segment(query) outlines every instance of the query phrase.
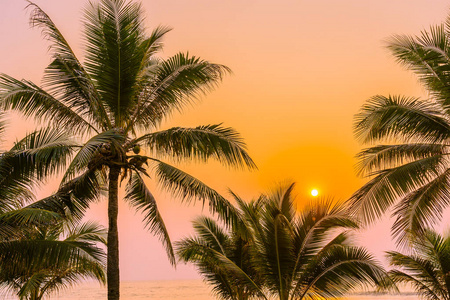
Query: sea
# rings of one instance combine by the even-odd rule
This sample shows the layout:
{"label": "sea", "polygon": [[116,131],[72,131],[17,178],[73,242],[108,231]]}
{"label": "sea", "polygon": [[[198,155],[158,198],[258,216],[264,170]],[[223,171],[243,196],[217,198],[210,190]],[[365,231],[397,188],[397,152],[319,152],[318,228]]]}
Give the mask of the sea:
{"label": "sea", "polygon": [[[154,300],[214,300],[216,299],[207,285],[202,280],[166,280],[162,281],[141,281],[125,282],[121,283],[121,300],[145,300],[149,299]],[[107,292],[105,287],[100,286],[96,283],[86,282],[68,290],[60,292],[49,297],[45,300],[86,300],[97,299],[102,300],[107,298]],[[418,296],[412,293],[397,295],[379,295],[364,293],[350,295],[340,299],[355,300],[419,300]],[[18,298],[9,294],[0,299],[11,300]]]}

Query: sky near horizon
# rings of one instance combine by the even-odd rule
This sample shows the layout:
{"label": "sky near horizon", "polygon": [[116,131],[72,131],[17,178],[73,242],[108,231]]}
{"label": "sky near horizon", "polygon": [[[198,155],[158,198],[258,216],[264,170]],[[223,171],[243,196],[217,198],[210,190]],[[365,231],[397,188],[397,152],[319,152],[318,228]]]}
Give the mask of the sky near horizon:
{"label": "sky near horizon", "polygon": [[[385,48],[385,40],[395,34],[419,34],[421,30],[444,21],[449,11],[450,1],[436,0],[282,0],[278,1],[260,0],[142,0],[146,15],[146,25],[150,29],[160,24],[172,27],[165,40],[164,57],[183,51],[232,68],[233,74],[226,77],[216,90],[201,98],[199,104],[186,109],[183,114],[175,114],[165,126],[192,126],[221,123],[236,129],[246,141],[249,152],[260,169],[252,172],[230,170],[213,163],[205,165],[187,164],[183,168],[224,194],[228,187],[248,200],[280,182],[291,180],[296,181],[297,200],[302,203],[312,199],[310,192],[315,187],[322,196],[345,200],[364,182],[355,173],[355,155],[362,147],[353,135],[353,117],[364,102],[373,95],[400,95],[426,97],[426,92],[419,84],[413,74],[397,64]],[[0,72],[20,79],[24,78],[40,84],[44,69],[51,60],[47,52],[48,45],[41,37],[39,30],[29,28],[25,0],[0,0]],[[140,218],[122,202],[119,218],[121,269],[121,280],[177,279],[198,277],[192,267],[179,265],[175,271],[170,265],[158,240],[143,229]],[[81,38],[81,21],[82,9],[87,2],[83,0],[35,0],[50,16],[68,40],[78,57],[83,57]],[[201,205],[187,207],[163,192],[157,192],[159,206],[173,241],[192,233],[190,221],[201,212]],[[359,237],[361,243],[373,250],[379,257],[394,244],[389,239],[389,220],[385,219]],[[15,116],[0,149],[8,148],[12,143],[34,127]],[[106,203],[95,204],[87,216],[106,224]],[[47,191],[56,189],[53,184]]]}

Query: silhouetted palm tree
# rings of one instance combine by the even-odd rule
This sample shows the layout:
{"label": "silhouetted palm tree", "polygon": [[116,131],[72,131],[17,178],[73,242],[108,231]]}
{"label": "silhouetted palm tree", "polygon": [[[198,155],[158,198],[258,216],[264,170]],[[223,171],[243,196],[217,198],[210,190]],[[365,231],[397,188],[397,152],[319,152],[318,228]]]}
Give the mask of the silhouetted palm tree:
{"label": "silhouetted palm tree", "polygon": [[[44,35],[50,42],[53,62],[46,68],[42,88],[28,80],[18,80],[6,75],[0,75],[0,103],[3,108],[19,110],[26,115],[55,124],[61,129],[88,139],[77,152],[67,170],[62,183],[67,189],[76,188],[97,196],[105,183],[108,190],[108,240],[107,263],[108,299],[119,299],[119,255],[117,223],[119,182],[128,177],[125,199],[137,209],[144,212],[146,226],[163,241],[171,262],[175,260],[170,240],[153,196],[142,178],[148,175],[146,165],[150,164],[156,178],[163,187],[183,199],[198,199],[209,202],[211,209],[231,217],[232,206],[222,197],[199,180],[161,159],[206,161],[211,158],[229,166],[256,167],[245,150],[245,145],[235,130],[218,125],[207,125],[190,128],[177,127],[166,130],[158,130],[162,122],[173,113],[194,102],[197,96],[208,91],[220,82],[224,74],[230,72],[227,67],[211,63],[188,54],[179,53],[166,59],[159,58],[157,54],[162,48],[161,39],[170,29],[158,26],[150,35],[145,34],[141,4],[121,0],[102,0],[98,3],[90,3],[85,11],[84,24],[85,63],[81,64],[63,36],[46,13],[32,3],[31,25],[41,28]],[[77,205],[83,208],[89,205],[87,201],[79,201]],[[147,155],[141,155],[140,147],[147,147]],[[50,199],[47,204],[56,202]]]}
{"label": "silhouetted palm tree", "polygon": [[[86,277],[94,278],[103,282],[105,279],[103,262],[105,254],[95,243],[104,241],[101,238],[102,231],[98,226],[91,224],[78,225],[77,227],[68,227],[69,224],[75,226],[78,221],[78,214],[71,214],[70,206],[64,205],[73,194],[58,193],[38,202],[31,191],[50,175],[65,165],[68,156],[72,150],[73,142],[58,131],[49,129],[41,129],[16,142],[10,150],[1,152],[0,157],[0,284],[14,290],[21,299],[41,299],[46,293]],[[52,205],[48,210],[41,208],[47,206],[49,199],[58,200],[59,206]],[[0,121],[0,131],[4,130],[4,124]],[[64,240],[59,239],[64,232]]]}
{"label": "silhouetted palm tree", "polygon": [[430,94],[430,99],[424,100],[401,96],[376,96],[370,99],[356,116],[355,133],[364,143],[378,144],[362,151],[359,155],[360,161],[359,165],[361,174],[373,178],[352,196],[351,202],[366,222],[370,222],[378,218],[393,206],[396,220],[392,231],[401,243],[405,241],[408,233],[419,233],[435,224],[441,218],[443,210],[450,204],[449,184],[450,174],[448,155],[448,140],[450,136],[449,106],[450,102],[450,65],[449,60],[450,22],[422,31],[421,36],[394,36],[389,42],[388,47],[397,60],[418,75]]}
{"label": "silhouetted palm tree", "polygon": [[411,285],[419,295],[425,299],[436,300],[446,300],[450,299],[450,236],[442,236],[431,230],[426,230],[422,236],[417,238],[412,241],[412,254],[404,254],[397,252],[388,252],[388,257],[390,264],[396,268],[388,273],[396,283],[406,283]]}
{"label": "silhouetted palm tree", "polygon": [[[262,285],[261,280],[251,262],[251,250],[250,241],[245,238],[240,232],[235,230],[229,231],[225,230],[218,222],[211,218],[207,217],[200,217],[192,222],[197,236],[177,242],[177,254],[182,261],[194,263],[209,285],[213,286],[213,292],[222,299],[231,299],[248,300],[260,296],[262,292],[257,287]],[[247,277],[246,282],[240,282],[239,278],[243,276]],[[248,282],[251,282],[252,287],[248,288]]]}
{"label": "silhouetted palm tree", "polygon": [[39,222],[29,222],[25,225],[17,222],[19,213],[12,213],[0,215],[1,223],[10,223],[14,230],[10,230],[8,235],[0,234],[0,285],[7,289],[15,292],[20,299],[39,300],[51,293],[71,286],[84,279],[95,279],[106,284],[105,263],[106,253],[96,245],[100,242],[106,245],[106,230],[96,224],[90,223],[75,225],[65,220],[53,220],[44,224],[41,217]]}
{"label": "silhouetted palm tree", "polygon": [[[349,216],[344,205],[332,205],[330,201],[317,201],[298,213],[294,208],[294,199],[292,195],[293,184],[286,187],[281,187],[269,195],[265,195],[247,204],[235,194],[235,199],[239,205],[239,213],[240,225],[234,226],[228,234],[206,219],[194,223],[197,233],[196,237],[183,240],[178,245],[178,253],[182,260],[195,263],[208,282],[214,284],[214,291],[223,299],[248,299],[235,292],[244,290],[248,291],[247,295],[256,299],[268,299],[272,297],[283,300],[288,299],[308,299],[338,297],[360,285],[376,285],[386,289],[392,285],[384,270],[364,248],[351,246],[346,229],[358,228],[357,222]],[[240,236],[246,243],[246,248],[239,248],[230,240],[230,236]],[[233,253],[234,249],[241,250],[241,254],[246,256],[245,264],[240,264]]]}

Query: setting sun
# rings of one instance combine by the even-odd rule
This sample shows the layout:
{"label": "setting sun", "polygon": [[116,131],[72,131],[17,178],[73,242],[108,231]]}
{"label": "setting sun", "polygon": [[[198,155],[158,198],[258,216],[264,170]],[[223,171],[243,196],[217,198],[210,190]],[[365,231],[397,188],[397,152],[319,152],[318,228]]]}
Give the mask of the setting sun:
{"label": "setting sun", "polygon": [[313,189],[311,192],[311,195],[315,197],[318,196],[319,193],[317,189]]}

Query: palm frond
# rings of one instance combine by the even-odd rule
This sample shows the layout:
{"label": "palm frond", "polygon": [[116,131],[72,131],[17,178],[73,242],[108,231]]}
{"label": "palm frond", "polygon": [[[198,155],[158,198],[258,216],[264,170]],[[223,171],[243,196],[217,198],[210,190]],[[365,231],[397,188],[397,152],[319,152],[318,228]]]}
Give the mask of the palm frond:
{"label": "palm frond", "polygon": [[18,202],[26,202],[34,198],[30,191],[33,186],[38,185],[40,181],[63,169],[66,164],[67,160],[76,148],[76,146],[65,134],[52,129],[47,128],[36,131],[28,135],[20,141],[16,142],[12,149],[3,153],[0,158],[0,198],[1,200],[0,209],[8,211],[4,209]]}
{"label": "palm frond", "polygon": [[3,135],[6,130],[7,121],[6,118],[6,114],[4,112],[0,112],[0,135]]}
{"label": "palm frond", "polygon": [[200,239],[185,239],[177,243],[177,255],[186,262],[192,262],[198,267],[205,278],[213,287],[213,291],[225,299],[235,299],[237,293],[236,288],[245,289],[261,299],[267,299],[260,286],[244,271],[224,254],[211,248]]}
{"label": "palm frond", "polygon": [[293,200],[291,193],[294,186],[295,185],[291,184],[286,186],[280,186],[267,196],[267,201],[261,214],[260,224],[254,224],[257,226],[262,226],[262,235],[265,239],[257,239],[258,246],[255,249],[254,265],[263,278],[271,292],[278,295],[282,299],[286,299],[289,294],[291,282],[290,278],[295,261],[293,243],[293,227],[294,219]]}
{"label": "palm frond", "polygon": [[227,254],[225,249],[227,248],[227,243],[229,243],[229,238],[220,226],[211,218],[202,216],[197,218],[193,221],[193,227],[198,237],[204,241],[208,246],[216,251],[225,255]]}
{"label": "palm frond", "polygon": [[450,127],[439,106],[435,103],[428,101],[421,101],[415,98],[411,98],[392,96],[388,97],[380,96],[374,96],[362,107],[360,111],[355,117],[355,123],[354,128],[356,136],[364,142],[372,142],[392,138],[398,139],[401,138],[408,141],[412,140],[432,143],[444,141],[449,137]]}
{"label": "palm frond", "polygon": [[17,294],[21,300],[25,300],[27,297],[32,296],[38,296],[37,294],[41,285],[42,285],[45,279],[45,275],[41,273],[36,273],[38,274],[33,274],[21,287]]}
{"label": "palm frond", "polygon": [[143,142],[158,156],[194,160],[206,161],[211,157],[223,163],[233,167],[242,167],[246,166],[250,169],[254,169],[257,167],[246,151],[246,146],[242,139],[234,129],[223,127],[219,124],[217,125],[210,125],[200,126],[193,128],[186,128],[176,127],[163,131],[148,134],[136,139],[136,143]]}
{"label": "palm frond", "polygon": [[171,241],[167,230],[161,215],[160,215],[155,198],[145,184],[142,178],[138,173],[134,173],[126,189],[126,194],[125,199],[129,201],[131,205],[144,213],[144,221],[146,226],[152,233],[156,234],[164,245],[171,264],[175,264],[175,257]]}
{"label": "palm frond", "polygon": [[84,279],[96,279],[105,284],[104,260],[105,256],[104,251],[96,246],[96,242],[104,242],[105,229],[93,223],[86,223],[70,228],[68,235],[64,240],[60,240],[64,227],[59,218],[58,222],[45,223],[43,218],[31,228],[27,228],[27,232],[22,236],[17,236],[12,239],[1,239],[0,244],[0,281],[11,289],[16,291],[20,298],[40,299],[45,295],[53,291],[58,291]]}
{"label": "palm frond", "polygon": [[406,246],[409,242],[411,235],[415,236],[422,235],[426,228],[432,228],[442,216],[445,209],[450,203],[450,195],[447,188],[449,181],[450,170],[447,170],[433,180],[421,187],[403,197],[394,209],[393,215],[397,217],[392,228],[393,234],[397,239],[398,243]]}
{"label": "palm frond", "polygon": [[8,236],[1,234],[6,226],[11,225],[9,226],[20,227],[25,226],[30,228],[35,225],[41,223],[52,223],[56,221],[61,220],[61,215],[55,212],[36,208],[24,207],[25,208],[16,209],[0,214],[0,234],[4,239],[8,238]]}
{"label": "palm frond", "polygon": [[253,230],[252,226],[259,218],[259,214],[262,209],[262,203],[261,198],[247,202],[234,192],[230,190],[228,192],[236,203],[237,211],[237,216],[236,214],[237,221],[232,227],[233,234],[242,239],[246,241],[249,241],[253,239]]}
{"label": "palm frond", "polygon": [[225,66],[208,62],[194,56],[189,56],[189,54],[178,53],[159,64],[154,72],[154,79],[147,85],[143,87],[140,93],[140,100],[143,104],[134,113],[131,119],[136,126],[142,128],[157,127],[163,119],[170,115],[173,110],[180,110],[185,106],[193,101],[200,94],[205,93],[215,87],[222,79],[226,73],[230,73],[230,69]]}
{"label": "palm frond", "polygon": [[85,133],[95,129],[89,122],[80,116],[68,106],[62,103],[53,96],[30,81],[13,79],[14,78],[5,74],[0,74],[0,107],[6,110],[10,109],[20,111],[26,118],[33,116],[38,123],[44,120],[49,121],[58,127],[62,128],[66,128],[72,132]]}
{"label": "palm frond", "polygon": [[381,216],[387,209],[393,205],[397,197],[405,195],[426,184],[438,176],[442,170],[445,161],[441,155],[437,155],[416,160],[394,168],[382,170],[374,174],[377,175],[352,195],[349,200],[351,209],[362,217],[362,221],[366,224],[372,222]]}
{"label": "palm frond", "polygon": [[14,165],[14,169],[19,170],[23,173],[28,174],[26,173],[34,172],[39,180],[52,174],[58,173],[64,169],[68,158],[79,146],[74,142],[70,136],[63,132],[54,128],[44,128],[27,135],[26,137],[16,143],[10,151],[16,160],[18,165]]}
{"label": "palm frond", "polygon": [[431,289],[423,282],[414,278],[414,277],[398,270],[391,270],[390,272],[389,270],[389,275],[396,284],[410,284],[413,288],[427,299],[434,300],[441,300],[440,296],[435,294],[435,292]]}
{"label": "palm frond", "polygon": [[91,3],[85,11],[85,34],[84,38],[86,46],[86,70],[92,78],[102,101],[109,109],[114,117],[115,127],[125,128],[128,116],[136,103],[135,92],[136,81],[140,72],[143,58],[149,50],[141,45],[146,39],[143,28],[143,15],[141,5],[137,3],[122,1],[103,0],[98,4]]}
{"label": "palm frond", "polygon": [[1,266],[0,277],[2,281],[19,276],[26,276],[42,269],[59,268],[63,268],[69,264],[80,262],[84,259],[93,259],[101,262],[105,256],[104,252],[90,243],[71,241],[35,240],[15,240],[0,243],[0,248]]}
{"label": "palm frond", "polygon": [[88,170],[79,176],[69,181],[60,187],[56,193],[44,198],[29,205],[26,207],[33,208],[37,208],[56,212],[63,216],[76,219],[81,219],[90,204],[98,199],[101,193],[105,188],[105,179],[102,173],[97,170]]}
{"label": "palm frond", "polygon": [[[162,50],[163,46],[162,39],[168,32],[172,30],[170,27],[162,26],[161,25],[154,28],[150,36],[143,41],[140,45],[141,51],[146,54],[142,56],[139,74],[137,80],[136,87],[141,88],[146,85],[153,79],[155,66],[157,65],[154,56],[157,52]],[[139,109],[141,103],[138,102],[137,109]]]}
{"label": "palm frond", "polygon": [[290,222],[292,221],[295,214],[294,201],[293,191],[296,183],[288,183],[286,184],[281,184],[277,188],[273,189],[270,193],[266,195],[267,202],[265,204],[267,209],[272,210],[276,214],[280,213]]}
{"label": "palm frond", "polygon": [[443,289],[442,282],[437,273],[435,266],[432,261],[428,260],[427,257],[421,257],[414,255],[405,255],[398,252],[392,251],[387,253],[390,264],[395,267],[400,268],[400,270],[396,270],[390,271],[390,275],[395,282],[400,283],[411,283],[416,291],[422,294],[433,297],[439,296],[437,299],[441,299],[442,296],[447,297],[449,296],[445,294],[445,289]]}
{"label": "palm frond", "polygon": [[391,288],[392,284],[382,266],[363,248],[336,245],[334,246],[325,248],[323,252],[319,253],[316,259],[310,261],[307,267],[309,276],[305,280],[302,287],[297,295],[301,299],[304,297],[308,298],[321,297],[325,298],[342,296],[346,292],[365,285],[376,286],[384,289]]}
{"label": "palm frond", "polygon": [[176,196],[188,201],[199,200],[204,203],[207,202],[210,210],[220,215],[223,220],[229,224],[235,223],[237,219],[237,214],[236,210],[231,203],[214,190],[196,178],[186,173],[181,170],[161,161],[154,159],[156,163],[155,170],[158,179],[163,188],[171,192]]}
{"label": "palm frond", "polygon": [[421,80],[429,90],[444,106],[447,109],[450,93],[450,78],[448,74],[449,54],[450,54],[447,33],[444,25],[431,27],[428,31],[422,31],[420,36],[416,37],[400,35],[393,36],[388,42],[388,48],[397,60],[399,62],[417,74]]}
{"label": "palm frond", "polygon": [[[102,153],[100,151],[101,146],[107,145],[108,146],[119,145],[124,142],[124,137],[114,129],[112,130],[105,131],[92,137],[86,142],[80,148],[76,155],[72,160],[71,163],[67,169],[61,183],[64,183],[73,178],[81,172],[89,168],[101,168],[103,163],[104,164],[108,162],[108,158]],[[111,152],[106,154],[111,155]]]}
{"label": "palm frond", "polygon": [[[303,267],[303,262],[313,258],[326,245],[330,244],[329,240],[333,233],[338,232],[343,229],[358,229],[358,223],[354,218],[350,216],[347,207],[341,203],[334,203],[329,199],[320,199],[317,201],[312,202],[305,207],[299,215],[298,221],[294,226],[294,237],[293,241],[294,245],[295,263],[292,274],[292,281],[296,278]],[[346,239],[347,234],[339,233],[336,239],[342,242]]]}
{"label": "palm frond", "polygon": [[86,261],[82,265],[74,269],[70,269],[60,272],[51,273],[50,272],[51,276],[47,273],[46,279],[40,287],[39,289],[42,296],[57,292],[71,288],[76,284],[84,281],[91,280],[97,280],[102,284],[106,284],[106,278],[103,266],[99,264],[94,262]]}
{"label": "palm frond", "polygon": [[[53,61],[46,69],[44,79],[44,85],[50,89],[48,90],[58,96],[60,100],[73,110],[80,116],[84,116],[88,120],[92,120],[100,128],[104,130],[111,128],[108,117],[104,108],[95,89],[92,81],[75,55],[65,38],[48,15],[35,3],[30,2],[28,6],[32,8],[30,20],[31,26],[42,29],[42,33],[45,38],[50,41],[50,48],[53,57]],[[90,129],[98,133],[94,126],[90,126]]]}
{"label": "palm frond", "polygon": [[433,144],[411,143],[406,144],[390,145],[379,145],[369,148],[364,149],[357,155],[358,163],[357,167],[359,176],[367,176],[378,170],[393,168],[400,165],[416,160],[418,160],[432,156],[445,155],[447,150],[446,146],[442,144]]}
{"label": "palm frond", "polygon": [[91,221],[92,222],[87,222],[76,225],[72,224],[71,223],[67,224],[67,235],[64,240],[67,241],[78,241],[90,243],[95,243],[99,242],[106,246],[106,236],[107,232],[104,227],[96,223]]}

